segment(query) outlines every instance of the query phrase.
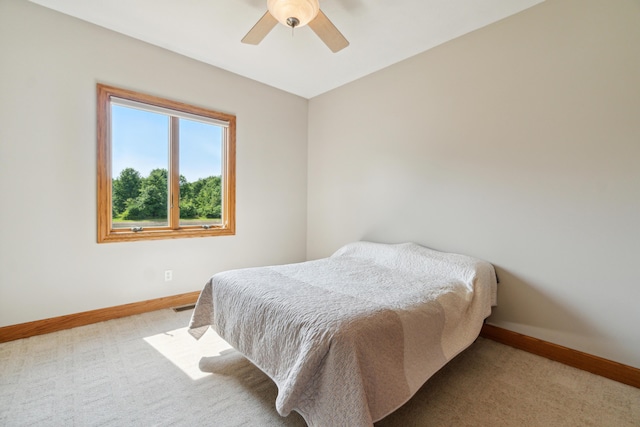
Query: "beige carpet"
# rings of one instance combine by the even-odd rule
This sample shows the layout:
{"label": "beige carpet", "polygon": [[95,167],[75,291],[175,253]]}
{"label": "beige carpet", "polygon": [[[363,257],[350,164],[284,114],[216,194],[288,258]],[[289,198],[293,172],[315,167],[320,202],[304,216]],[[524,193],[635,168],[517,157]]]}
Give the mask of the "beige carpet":
{"label": "beige carpet", "polygon": [[[211,331],[200,341],[193,340],[185,331],[192,311],[176,313],[170,309],[7,343],[0,344],[0,426],[305,426],[304,420],[295,413],[286,418],[279,417],[274,407],[277,389],[269,379]],[[403,407],[375,426],[640,426],[640,390],[483,339],[479,340],[439,372]],[[202,372],[199,368],[200,359],[204,356],[203,367],[212,372]]]}

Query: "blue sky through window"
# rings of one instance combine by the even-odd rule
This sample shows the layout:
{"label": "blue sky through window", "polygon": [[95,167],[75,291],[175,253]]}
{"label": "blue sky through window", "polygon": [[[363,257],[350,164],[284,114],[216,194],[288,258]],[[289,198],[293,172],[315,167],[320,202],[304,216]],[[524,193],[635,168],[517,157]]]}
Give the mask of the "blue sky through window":
{"label": "blue sky through window", "polygon": [[[169,119],[166,115],[112,104],[112,177],[117,178],[123,169],[130,167],[135,169],[144,177],[148,176],[151,169],[162,168],[168,169],[169,159]],[[198,179],[221,174],[222,136],[223,129],[219,126],[180,118],[180,174],[184,176],[188,182],[194,182]]]}

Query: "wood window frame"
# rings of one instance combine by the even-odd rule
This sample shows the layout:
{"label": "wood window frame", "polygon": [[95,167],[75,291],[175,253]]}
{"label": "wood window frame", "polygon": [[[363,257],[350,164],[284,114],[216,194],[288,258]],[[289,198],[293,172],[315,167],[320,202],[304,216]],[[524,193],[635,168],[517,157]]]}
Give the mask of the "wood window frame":
{"label": "wood window frame", "polygon": [[[102,84],[97,84],[97,243],[136,241],[145,240],[235,235],[235,194],[236,116],[155,96]],[[114,97],[197,116],[226,122],[226,135],[223,139],[222,160],[222,223],[205,228],[201,226],[179,226],[179,199],[178,145],[170,144],[169,169],[169,199],[175,203],[169,203],[169,224],[164,227],[152,227],[136,232],[126,228],[112,228],[112,177],[111,108],[111,101]],[[169,130],[175,134],[177,127],[172,125]],[[171,121],[179,120],[175,117],[171,117]]]}

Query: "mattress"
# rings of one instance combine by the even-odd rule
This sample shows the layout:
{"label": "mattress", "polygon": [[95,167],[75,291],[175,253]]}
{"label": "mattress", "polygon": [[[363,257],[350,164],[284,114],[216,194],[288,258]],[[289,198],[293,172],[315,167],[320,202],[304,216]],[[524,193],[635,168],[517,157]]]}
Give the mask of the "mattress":
{"label": "mattress", "polygon": [[497,282],[493,266],[486,261],[463,255],[439,252],[413,243],[393,244],[355,242],[344,246],[327,258],[295,264],[234,270],[215,274],[204,286],[191,319],[188,331],[198,339],[210,327],[272,379],[279,388],[275,407],[283,417],[295,410],[302,415],[309,426],[370,426],[404,404],[436,372],[477,338],[484,320],[496,303]]}

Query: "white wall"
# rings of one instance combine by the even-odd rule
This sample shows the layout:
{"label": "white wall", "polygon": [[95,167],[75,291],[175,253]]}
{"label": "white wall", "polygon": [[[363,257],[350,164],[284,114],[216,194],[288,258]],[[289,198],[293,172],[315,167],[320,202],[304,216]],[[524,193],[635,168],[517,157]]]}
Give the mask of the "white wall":
{"label": "white wall", "polygon": [[[0,326],[13,324],[198,290],[212,273],[231,268],[299,261],[328,255],[344,243],[360,239],[389,242],[414,241],[441,250],[477,255],[495,264],[501,277],[499,304],[491,323],[640,368],[640,310],[640,282],[635,268],[640,258],[640,48],[640,3],[636,0],[549,0],[527,11],[308,101],[20,0],[0,0]],[[95,86],[98,81],[236,114],[238,119],[237,236],[109,244],[96,244],[95,179]],[[163,270],[174,270],[174,281],[164,283]],[[285,118],[288,132],[280,132]]]}
{"label": "white wall", "polygon": [[[306,258],[306,184],[307,100],[169,52],[52,11],[23,0],[0,0],[0,326],[8,325],[199,290],[211,274],[230,268],[300,261]],[[96,86],[98,81],[237,115],[237,236],[182,239],[147,242],[96,244]],[[173,269],[173,282],[164,282],[163,270]]]}
{"label": "white wall", "polygon": [[324,257],[346,242],[362,239],[386,242],[414,241],[436,249],[473,255],[491,261],[500,273],[499,305],[489,320],[493,324],[640,368],[640,274],[640,24],[640,3],[636,0],[549,0],[528,10],[313,99],[309,103],[308,258]]}

